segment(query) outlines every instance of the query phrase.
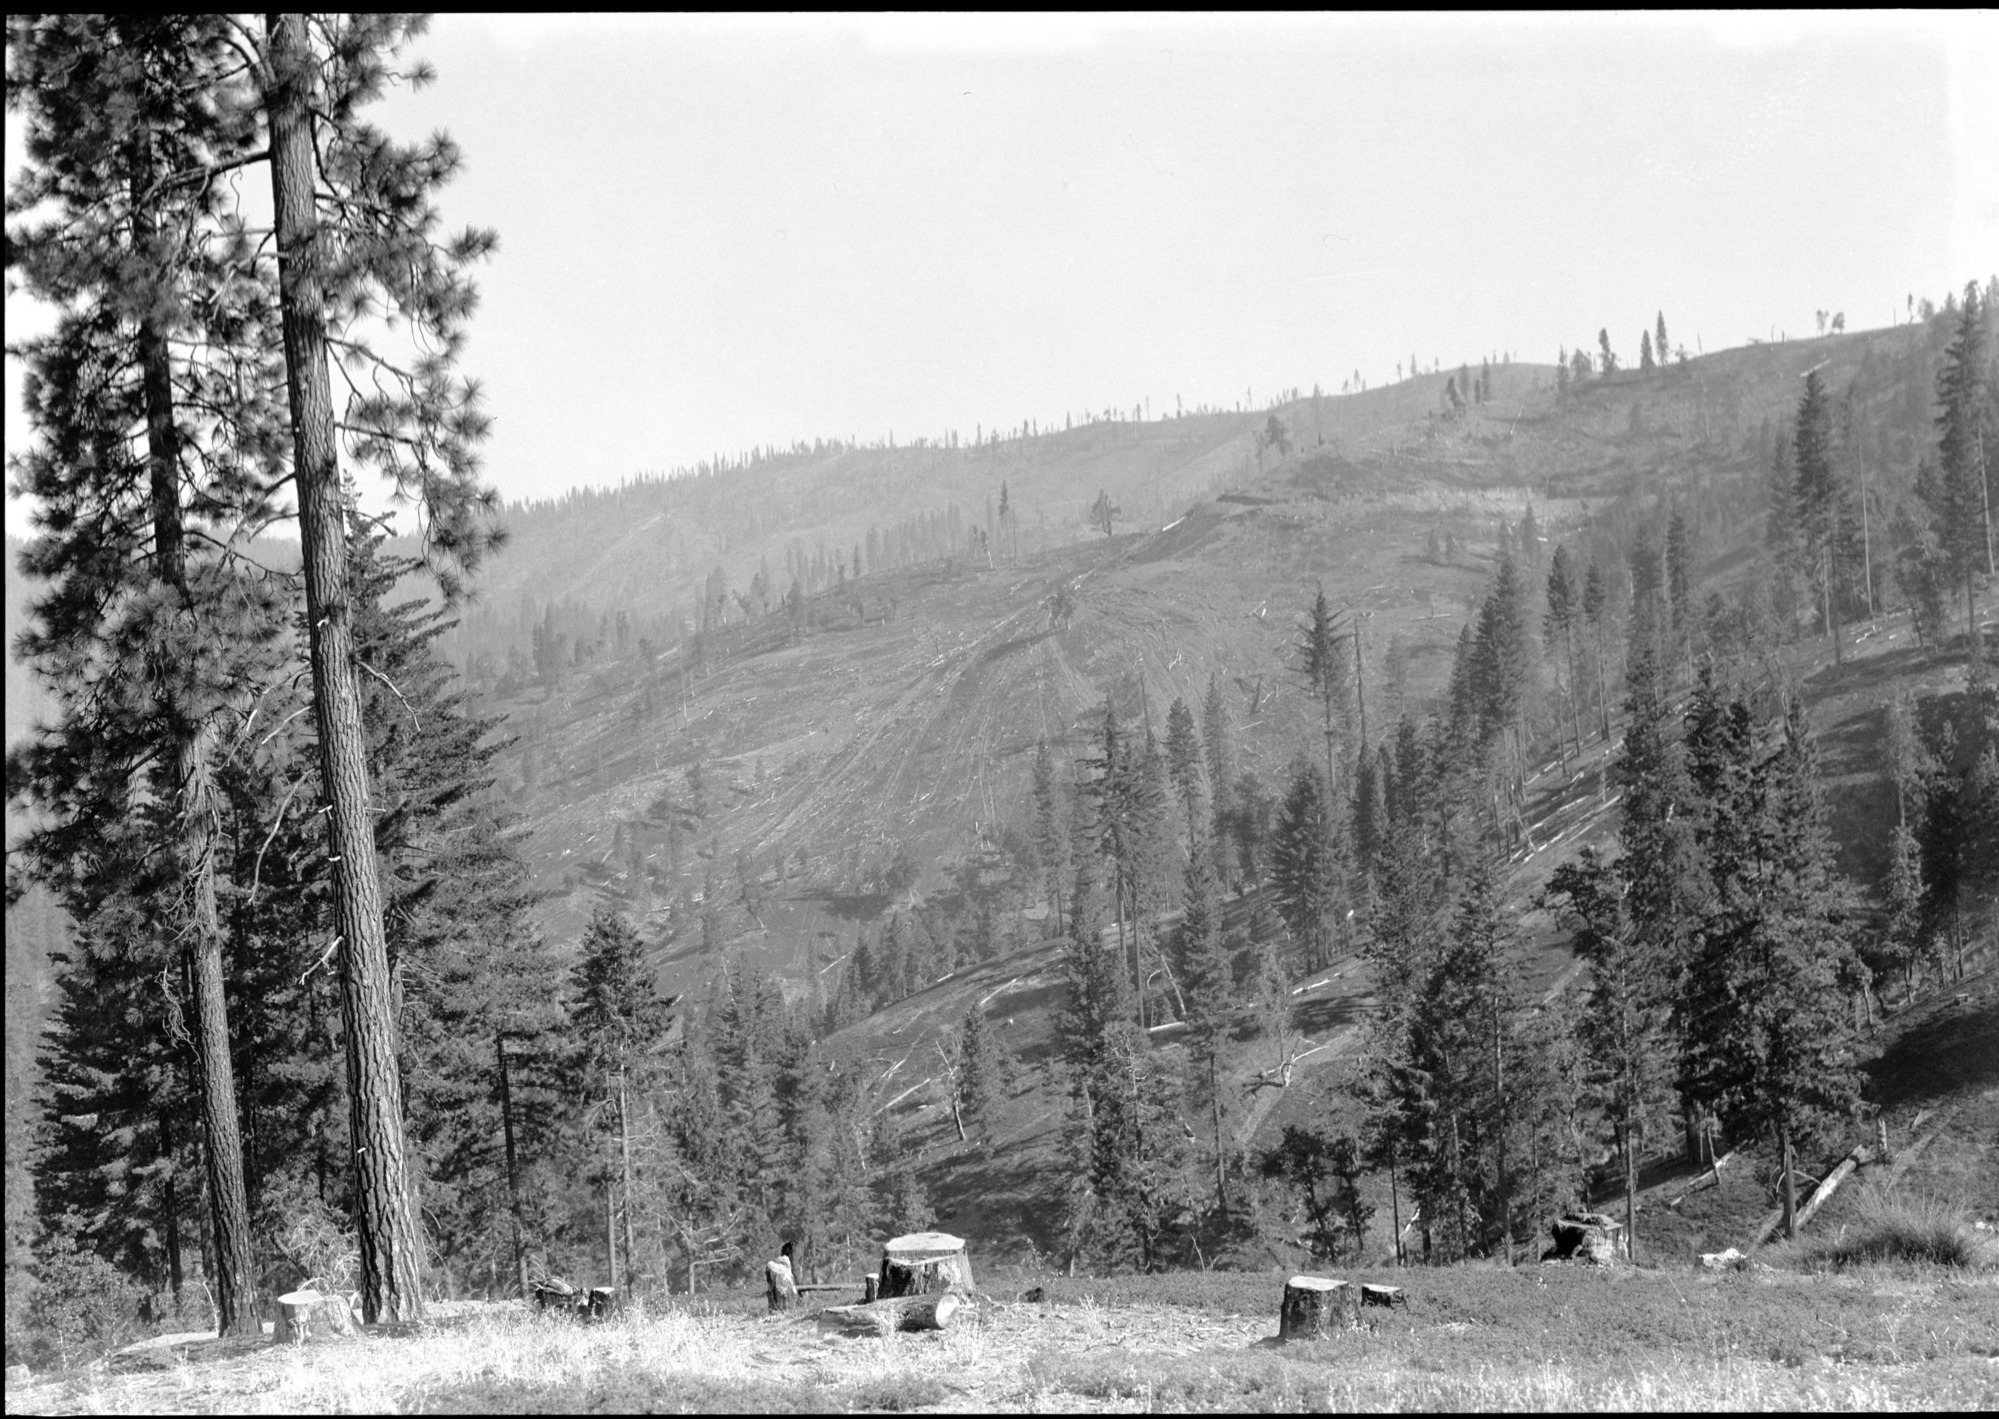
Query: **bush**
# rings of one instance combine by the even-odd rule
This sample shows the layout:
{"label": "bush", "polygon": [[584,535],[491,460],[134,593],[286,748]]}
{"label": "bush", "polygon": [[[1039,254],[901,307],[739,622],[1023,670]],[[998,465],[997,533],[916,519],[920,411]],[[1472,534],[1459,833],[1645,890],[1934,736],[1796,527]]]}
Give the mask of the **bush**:
{"label": "bush", "polygon": [[32,1311],[25,1336],[10,1336],[10,1353],[17,1347],[27,1362],[41,1368],[52,1364],[65,1368],[90,1361],[135,1339],[140,1332],[139,1309],[144,1291],[96,1253],[78,1246],[73,1236],[50,1234],[35,1265],[39,1303]]}
{"label": "bush", "polygon": [[1915,1263],[1969,1270],[1990,1270],[1995,1268],[1994,1245],[1977,1232],[1963,1206],[1935,1196],[1917,1198],[1881,1189],[1863,1193],[1856,1220],[1841,1228],[1834,1237],[1803,1242],[1796,1253],[1799,1264],[1810,1270],[1839,1269],[1877,1263]]}

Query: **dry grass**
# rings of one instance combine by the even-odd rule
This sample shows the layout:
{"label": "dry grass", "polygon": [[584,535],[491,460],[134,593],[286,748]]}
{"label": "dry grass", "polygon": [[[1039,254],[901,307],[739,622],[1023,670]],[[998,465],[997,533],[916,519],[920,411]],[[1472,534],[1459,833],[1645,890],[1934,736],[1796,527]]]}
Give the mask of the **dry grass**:
{"label": "dry grass", "polygon": [[1999,1285],[1900,1271],[1829,1278],[1584,1272],[1546,1267],[1403,1273],[1413,1305],[1329,1342],[1284,1347],[1272,1339],[1279,1275],[1186,1276],[1049,1284],[1049,1305],[983,1303],[946,1333],[861,1340],[824,1334],[808,1320],[743,1315],[732,1306],[633,1314],[589,1328],[496,1305],[411,1330],[299,1348],[215,1343],[153,1349],[7,1394],[9,1413],[671,1412],[1146,1411],[1456,1408],[1523,1409],[1991,1408],[1999,1398]]}

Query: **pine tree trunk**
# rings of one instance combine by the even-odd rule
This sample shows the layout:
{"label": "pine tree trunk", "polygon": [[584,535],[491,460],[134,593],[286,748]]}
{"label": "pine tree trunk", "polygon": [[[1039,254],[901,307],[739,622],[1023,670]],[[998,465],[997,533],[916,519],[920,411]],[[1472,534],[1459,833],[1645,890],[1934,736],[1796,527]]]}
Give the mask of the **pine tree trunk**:
{"label": "pine tree trunk", "polygon": [[[213,730],[188,718],[187,708],[163,696],[160,711],[170,736],[174,779],[174,820],[181,889],[177,905],[191,986],[199,1103],[206,1144],[212,1224],[219,1260],[213,1275],[219,1332],[234,1335],[258,1325],[250,1223],[231,1050],[214,879],[214,802],[208,750]],[[154,578],[177,594],[183,609],[189,609],[170,358],[165,336],[151,318],[145,318],[138,331],[146,410],[150,500],[154,531]],[[135,239],[143,246],[153,237],[143,202],[135,202]]]}
{"label": "pine tree trunk", "polygon": [[1638,1133],[1633,1120],[1627,1115],[1625,1122],[1626,1147],[1625,1196],[1627,1259],[1636,1263],[1635,1199],[1638,1188],[1639,1173],[1637,1141]]}
{"label": "pine tree trunk", "polygon": [[619,1075],[618,1094],[618,1112],[623,1184],[623,1239],[625,1270],[625,1292],[629,1299],[633,1284],[633,1178],[628,1117],[627,1076],[622,1070]]}
{"label": "pine tree trunk", "polygon": [[518,1183],[517,1151],[504,1035],[496,1035],[496,1054],[499,1071],[499,1080],[512,1242],[516,1276],[520,1296],[527,1297],[529,1281],[522,1229],[522,1214]]}
{"label": "pine tree trunk", "polygon": [[312,134],[315,62],[303,14],[285,14],[268,19],[270,147],[282,314],[316,725],[338,904],[342,1004],[364,1319],[370,1323],[421,1319],[421,1242],[405,1164],[404,1124],[379,875],[369,807],[369,779],[348,583],[345,515],[336,456],[326,339],[323,255],[315,205],[317,163]]}
{"label": "pine tree trunk", "polygon": [[1783,1171],[1782,1193],[1783,1207],[1783,1228],[1787,1240],[1794,1240],[1796,1235],[1796,1205],[1794,1163],[1791,1135],[1787,1120],[1779,1120],[1779,1135],[1781,1163]]}
{"label": "pine tree trunk", "polygon": [[1391,1214],[1394,1231],[1394,1248],[1396,1264],[1400,1266],[1405,1263],[1402,1234],[1402,1226],[1399,1215],[1399,1194],[1397,1161],[1391,1144],[1389,1159],[1389,1168],[1391,1188]]}

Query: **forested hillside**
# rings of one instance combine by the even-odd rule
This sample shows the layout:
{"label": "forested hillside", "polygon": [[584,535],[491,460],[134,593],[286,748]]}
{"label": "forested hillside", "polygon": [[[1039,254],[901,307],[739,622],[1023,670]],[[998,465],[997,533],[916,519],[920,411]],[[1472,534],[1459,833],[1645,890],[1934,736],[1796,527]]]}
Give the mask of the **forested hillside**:
{"label": "forested hillside", "polygon": [[[767,452],[504,513],[511,544],[480,571],[470,607],[441,608],[358,521],[351,574],[409,1122],[437,1290],[503,1290],[550,1271],[688,1288],[744,1272],[783,1233],[815,1269],[848,1267],[882,1230],[944,1220],[990,1247],[1109,1267],[1392,1253],[1436,1261],[1527,1251],[1547,1214],[1579,1194],[1638,1196],[1643,1170],[1733,1147],[1831,1148],[1867,1087],[1860,1033],[1884,1008],[1983,968],[1994,930],[1999,714],[1983,657],[1985,520],[1966,471],[1994,412],[1983,294],[1976,288],[1911,324],[1613,368],[1498,361],[1233,413],[1101,415],[1055,429]],[[96,1257],[163,1307],[211,1261],[193,1172],[186,1040],[157,1023],[179,1000],[135,938],[133,889],[79,876],[64,888],[93,921],[52,992],[24,990],[62,934],[45,896],[10,905],[9,1065],[31,1056],[39,1014],[55,1003],[35,1097],[9,1091],[10,1160],[33,1157],[40,1213],[9,1218],[10,1268],[39,1245],[83,1276]],[[273,678],[217,743],[218,848],[231,1026],[261,1287],[347,1263],[345,1125],[328,861],[304,691]],[[1788,1026],[1705,1002],[1781,1000]],[[23,596],[9,545],[9,643]],[[1717,1237],[1661,1224],[1682,1249]],[[1734,1067],[1775,1050],[1790,1071]]]}

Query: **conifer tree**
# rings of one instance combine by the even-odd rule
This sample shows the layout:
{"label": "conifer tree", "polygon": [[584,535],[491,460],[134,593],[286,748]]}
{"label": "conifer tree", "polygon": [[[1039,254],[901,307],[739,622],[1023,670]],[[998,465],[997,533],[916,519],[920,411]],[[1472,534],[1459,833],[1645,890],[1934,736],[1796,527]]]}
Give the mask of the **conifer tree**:
{"label": "conifer tree", "polygon": [[1199,806],[1201,786],[1201,749],[1193,714],[1182,699],[1176,697],[1169,708],[1165,749],[1167,770],[1185,811],[1188,852],[1192,853],[1204,833]]}
{"label": "conifer tree", "polygon": [[[610,1194],[619,1175],[625,1199],[623,1234],[626,1288],[631,1289],[633,1183],[631,1153],[632,1075],[649,1063],[648,1054],[664,1040],[672,1000],[659,998],[645,962],[645,948],[637,933],[622,916],[601,906],[592,916],[581,939],[575,976],[576,1002],[571,1017],[581,1055],[581,1081],[586,1090],[601,1097],[606,1131],[615,1141],[615,1155],[605,1166],[605,1191]],[[613,1256],[608,1273],[615,1288],[619,1271]]]}
{"label": "conifer tree", "polygon": [[1320,968],[1331,959],[1332,919],[1337,885],[1325,782],[1316,766],[1301,761],[1294,763],[1292,780],[1279,815],[1272,842],[1272,878],[1281,916],[1302,949],[1302,967],[1307,970]]}
{"label": "conifer tree", "polygon": [[1212,817],[1210,832],[1216,851],[1216,866],[1223,880],[1227,880],[1228,845],[1233,841],[1234,791],[1236,781],[1230,719],[1219,676],[1211,672],[1201,723],[1202,745],[1210,790]]}
{"label": "conifer tree", "polygon": [[[1581,589],[1572,573],[1566,546],[1557,546],[1551,559],[1545,594],[1544,639],[1551,654],[1558,652],[1556,665],[1567,674],[1565,696],[1568,702],[1575,753],[1579,758],[1582,751],[1579,698],[1576,682],[1576,629],[1581,616]],[[1558,692],[1563,689],[1558,679]]]}
{"label": "conifer tree", "polygon": [[968,1011],[961,1024],[953,1056],[953,1112],[979,1133],[982,1147],[989,1153],[991,1149],[991,1122],[1000,1083],[1001,1064],[998,1047],[982,1008],[975,1004]]}
{"label": "conifer tree", "polygon": [[216,1306],[225,1335],[255,1324],[255,1282],[216,898],[213,775],[215,745],[269,674],[281,600],[234,559],[238,535],[266,517],[275,411],[264,396],[272,311],[265,289],[234,274],[249,252],[241,221],[227,211],[214,179],[242,162],[251,137],[244,90],[222,76],[237,65],[227,22],[215,17],[31,16],[9,20],[8,106],[26,111],[29,166],[9,194],[8,277],[61,312],[54,331],[20,346],[29,370],[27,414],[38,441],[18,462],[19,488],[37,499],[39,532],[23,568],[49,583],[22,647],[56,692],[63,716],[44,739],[10,764],[9,794],[51,809],[51,821],[24,844],[32,873],[52,884],[70,877],[65,903],[80,923],[104,903],[73,860],[111,813],[149,819],[150,832],[124,841],[188,967],[164,969],[187,983],[216,1260]]}
{"label": "conifer tree", "polygon": [[[487,429],[473,389],[452,375],[475,295],[464,269],[494,248],[491,233],[467,232],[440,247],[432,194],[458,167],[458,151],[443,134],[415,147],[399,147],[355,114],[393,78],[396,57],[422,25],[404,17],[350,17],[320,25],[293,14],[269,20],[263,58],[281,316],[314,695],[340,911],[342,995],[360,1243],[363,1316],[371,1321],[420,1318],[422,1249],[414,1202],[409,1194],[381,891],[370,840],[369,794],[350,609],[343,601],[347,554],[328,350],[337,339],[344,366],[367,368],[370,377],[345,411],[351,458],[383,470],[421,508],[426,560],[449,594],[492,540],[480,521],[494,499],[479,483],[475,447]],[[362,317],[379,303],[413,329],[425,356],[408,367],[370,345]],[[323,224],[320,193],[331,197]]]}
{"label": "conifer tree", "polygon": [[1999,430],[1999,413],[1986,357],[1985,305],[1975,282],[1967,284],[1956,327],[1937,378],[1937,454],[1933,477],[1917,482],[1917,493],[1927,506],[1944,566],[1964,590],[1968,642],[1975,656],[1979,651],[1974,588],[1979,576],[1992,574],[1994,562],[1990,484],[1999,458],[1989,448]]}
{"label": "conifer tree", "polygon": [[1831,446],[1830,411],[1817,369],[1808,372],[1795,421],[1795,489],[1793,501],[1800,542],[1800,558],[1810,569],[1818,590],[1822,623],[1832,641],[1836,665],[1843,660],[1839,618],[1843,544],[1847,525],[1844,489],[1840,485]]}
{"label": "conifer tree", "polygon": [[1219,883],[1213,864],[1214,853],[1204,841],[1190,853],[1186,868],[1180,946],[1189,1005],[1191,1093],[1197,1106],[1204,1103],[1211,1118],[1217,1207],[1225,1211],[1228,1205],[1220,1062],[1236,1012],[1234,973],[1224,941]]}
{"label": "conifer tree", "polygon": [[1697,980],[1712,987],[1689,1031],[1702,1086],[1744,1131],[1769,1131],[1781,1154],[1785,1235],[1795,1236],[1794,1147],[1852,1113],[1859,1095],[1853,1000],[1867,980],[1851,940],[1850,910],[1835,872],[1809,732],[1799,704],[1788,706],[1778,748],[1758,760],[1752,735],[1744,732],[1747,709],[1736,701],[1720,714],[1706,714],[1688,727],[1702,761],[1711,760],[1723,771],[1712,798],[1714,901],[1700,928]]}
{"label": "conifer tree", "polygon": [[1770,552],[1786,620],[1787,639],[1796,632],[1796,603],[1795,580],[1800,551],[1800,536],[1796,503],[1796,488],[1788,431],[1780,431],[1775,442],[1769,478],[1768,515],[1765,526],[1765,546]]}
{"label": "conifer tree", "polygon": [[1639,1163],[1648,1126],[1661,1107],[1668,1087],[1667,1018],[1672,961],[1648,945],[1628,909],[1628,882],[1621,863],[1606,863],[1587,846],[1575,861],[1558,866],[1548,886],[1547,898],[1560,903],[1562,921],[1571,928],[1570,948],[1591,968],[1589,997],[1575,1031],[1587,1059],[1587,1079],[1605,1114],[1614,1121],[1625,1182],[1625,1226],[1631,1258],[1637,1259],[1636,1201]]}
{"label": "conifer tree", "polygon": [[1335,764],[1335,706],[1343,708],[1348,690],[1348,663],[1342,644],[1346,634],[1338,629],[1337,620],[1321,584],[1310,609],[1308,622],[1300,628],[1302,638],[1297,647],[1299,656],[1298,670],[1322,709],[1325,744],[1325,785],[1334,791],[1338,782]]}
{"label": "conifer tree", "polygon": [[1663,364],[1668,357],[1669,349],[1667,341],[1667,331],[1662,310],[1657,315],[1654,334],[1654,348],[1657,359]]}
{"label": "conifer tree", "polygon": [[1585,572],[1582,599],[1583,619],[1590,631],[1593,644],[1602,740],[1610,739],[1610,702],[1608,697],[1605,663],[1605,647],[1609,602],[1608,584],[1600,567],[1592,561]]}
{"label": "conifer tree", "polygon": [[1655,369],[1655,363],[1651,335],[1649,331],[1641,331],[1640,362],[1640,371],[1648,373]]}

